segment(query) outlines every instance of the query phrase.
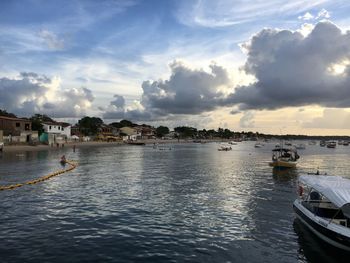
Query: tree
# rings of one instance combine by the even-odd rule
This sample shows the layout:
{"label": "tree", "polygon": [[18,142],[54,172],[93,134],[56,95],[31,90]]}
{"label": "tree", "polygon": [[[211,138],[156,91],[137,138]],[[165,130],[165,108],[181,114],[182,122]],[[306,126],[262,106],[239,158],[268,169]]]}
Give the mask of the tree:
{"label": "tree", "polygon": [[14,118],[18,118],[17,117],[16,115],[12,113],[9,113],[5,110],[1,110],[0,108],[0,116],[10,117]]}
{"label": "tree", "polygon": [[126,120],[122,120],[119,122],[114,122],[110,124],[112,126],[116,128],[129,127],[133,127],[138,125],[133,123],[130,121]]}
{"label": "tree", "polygon": [[30,120],[32,123],[32,130],[37,131],[38,131],[39,137],[44,131],[42,122],[56,122],[53,119],[46,115],[38,114],[34,114],[30,119]]}
{"label": "tree", "polygon": [[156,136],[160,138],[167,134],[169,134],[169,128],[165,126],[158,126],[160,127],[156,128]]}
{"label": "tree", "polygon": [[98,127],[103,124],[103,120],[97,117],[89,117],[87,116],[78,121],[79,128],[80,126],[81,132],[85,135],[96,135],[97,133]]}
{"label": "tree", "polygon": [[180,134],[180,137],[187,138],[191,138],[197,135],[197,129],[192,127],[180,126],[182,127],[178,127],[174,128],[174,131]]}

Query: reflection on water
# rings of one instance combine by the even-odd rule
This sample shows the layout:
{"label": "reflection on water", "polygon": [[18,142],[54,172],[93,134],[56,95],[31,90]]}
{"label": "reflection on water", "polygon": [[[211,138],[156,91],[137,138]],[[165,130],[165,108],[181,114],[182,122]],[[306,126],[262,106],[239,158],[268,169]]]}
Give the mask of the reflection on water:
{"label": "reflection on water", "polygon": [[318,262],[317,252],[324,258],[334,258],[333,254],[308,241],[309,234],[301,234],[295,225],[292,204],[296,197],[295,185],[298,175],[319,169],[333,174],[346,176],[350,166],[346,149],[339,148],[332,152],[315,146],[303,150],[298,168],[283,171],[273,169],[267,165],[271,158],[272,144],[261,148],[254,148],[254,143],[245,142],[233,146],[232,151],[218,152],[216,143],[198,144],[174,144],[171,151],[160,151],[150,146],[136,147],[124,146],[110,147],[78,148],[73,152],[68,149],[50,151],[19,153],[4,153],[0,158],[0,185],[26,181],[44,175],[61,168],[59,162],[62,155],[79,162],[79,166],[71,172],[34,186],[25,186],[13,191],[1,191],[0,211],[0,251],[3,261],[39,262],[44,258],[50,262],[63,262],[69,258],[71,262],[89,261],[118,262],[132,261],[161,262],[165,261],[228,262]]}

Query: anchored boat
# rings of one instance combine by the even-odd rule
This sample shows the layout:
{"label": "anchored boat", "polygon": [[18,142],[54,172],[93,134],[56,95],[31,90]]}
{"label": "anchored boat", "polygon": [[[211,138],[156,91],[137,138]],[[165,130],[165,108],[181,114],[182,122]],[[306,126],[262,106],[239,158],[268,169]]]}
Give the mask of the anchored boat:
{"label": "anchored boat", "polygon": [[270,166],[284,168],[291,168],[296,167],[297,161],[300,158],[295,149],[283,148],[272,149],[272,162],[269,163]]}
{"label": "anchored boat", "polygon": [[292,205],[297,217],[303,223],[316,235],[323,240],[336,247],[350,251],[350,180],[339,176],[311,175],[303,175],[299,177],[298,184],[298,197]]}

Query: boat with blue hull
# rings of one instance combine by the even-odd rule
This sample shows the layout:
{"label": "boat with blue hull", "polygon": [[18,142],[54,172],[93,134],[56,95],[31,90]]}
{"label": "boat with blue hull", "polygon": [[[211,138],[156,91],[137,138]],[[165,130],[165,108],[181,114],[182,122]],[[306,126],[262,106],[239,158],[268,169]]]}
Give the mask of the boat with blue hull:
{"label": "boat with blue hull", "polygon": [[311,230],[318,237],[328,243],[338,248],[345,250],[350,251],[350,180],[339,176],[313,175],[303,175],[299,177],[298,184],[298,198],[294,201],[293,206],[297,218]]}

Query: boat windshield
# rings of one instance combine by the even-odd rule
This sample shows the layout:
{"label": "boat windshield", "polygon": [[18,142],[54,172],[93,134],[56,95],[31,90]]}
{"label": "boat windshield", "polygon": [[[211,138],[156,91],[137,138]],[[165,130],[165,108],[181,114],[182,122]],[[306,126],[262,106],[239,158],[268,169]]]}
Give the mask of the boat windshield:
{"label": "boat windshield", "polygon": [[302,201],[301,204],[311,212],[317,216],[321,217],[328,220],[331,222],[347,227],[350,227],[350,204],[347,204],[341,207],[337,206],[333,203],[325,196],[310,186],[299,182],[298,189],[298,193],[299,197]]}

